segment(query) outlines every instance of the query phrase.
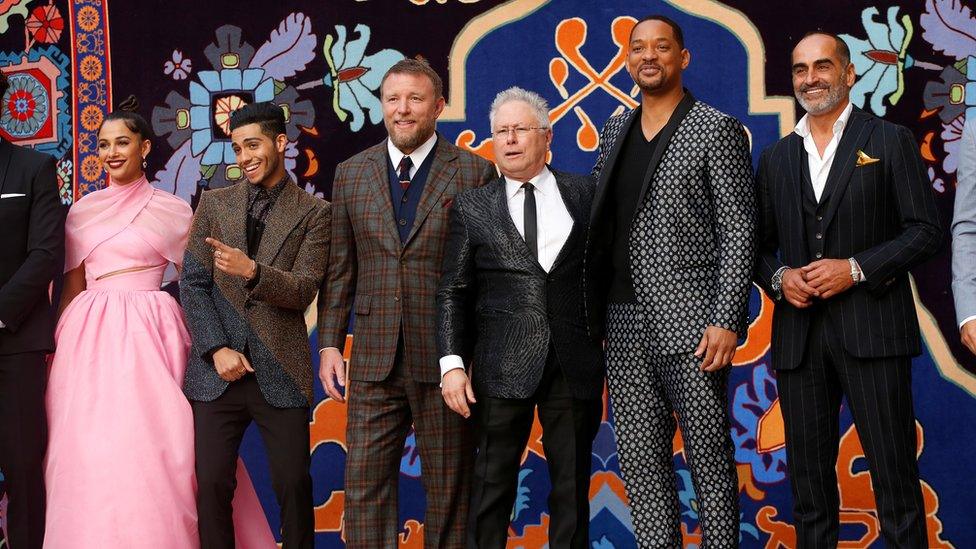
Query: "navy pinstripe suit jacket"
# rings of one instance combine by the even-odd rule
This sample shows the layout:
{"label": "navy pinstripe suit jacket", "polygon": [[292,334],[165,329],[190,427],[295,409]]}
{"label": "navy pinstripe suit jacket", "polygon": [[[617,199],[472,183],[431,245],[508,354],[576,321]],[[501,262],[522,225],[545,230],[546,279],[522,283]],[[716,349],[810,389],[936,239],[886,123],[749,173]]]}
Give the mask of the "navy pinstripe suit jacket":
{"label": "navy pinstripe suit jacket", "polygon": [[[920,351],[919,331],[908,271],[936,253],[943,242],[943,233],[928,178],[914,137],[909,130],[855,108],[841,137],[822,197],[824,258],[856,258],[867,280],[839,295],[829,298],[822,306],[848,354],[863,358],[917,355]],[[771,276],[782,266],[801,267],[811,262],[802,202],[803,169],[807,159],[802,137],[793,132],[765,150],[761,156],[757,180],[759,209],[759,251],[755,274],[757,283],[771,296]],[[798,309],[782,299],[776,303],[772,332],[772,365],[778,370],[798,367],[806,350],[806,341],[812,313],[810,309]],[[858,166],[858,150],[879,161]]]}

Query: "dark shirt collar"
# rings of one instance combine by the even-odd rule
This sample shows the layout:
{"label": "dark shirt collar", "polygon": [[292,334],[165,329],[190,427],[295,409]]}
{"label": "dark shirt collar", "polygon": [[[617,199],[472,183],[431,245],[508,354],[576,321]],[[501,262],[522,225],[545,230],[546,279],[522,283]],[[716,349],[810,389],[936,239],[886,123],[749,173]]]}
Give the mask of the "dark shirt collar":
{"label": "dark shirt collar", "polygon": [[[279,195],[286,184],[290,179],[289,175],[286,173],[282,179],[275,185],[266,191],[267,196],[274,200]],[[254,184],[248,183],[249,187],[248,192],[252,201],[258,196],[263,187],[259,184]]]}

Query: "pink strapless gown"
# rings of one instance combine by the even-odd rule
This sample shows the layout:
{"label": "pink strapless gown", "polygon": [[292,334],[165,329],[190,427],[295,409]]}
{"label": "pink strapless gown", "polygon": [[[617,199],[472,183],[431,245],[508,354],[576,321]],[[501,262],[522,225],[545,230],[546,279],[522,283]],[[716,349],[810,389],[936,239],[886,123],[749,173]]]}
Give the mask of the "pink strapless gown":
{"label": "pink strapless gown", "polygon": [[[47,509],[45,547],[55,549],[199,548],[195,493],[193,420],[190,406],[181,389],[190,343],[181,308],[170,295],[159,290],[167,262],[129,226],[96,247],[86,259],[87,290],[78,295],[65,310],[56,329],[57,349],[51,369],[46,401],[51,433],[46,465]],[[239,462],[234,514],[238,547],[267,549],[277,546],[243,465]],[[98,276],[129,267],[157,265],[154,268],[95,280]]]}

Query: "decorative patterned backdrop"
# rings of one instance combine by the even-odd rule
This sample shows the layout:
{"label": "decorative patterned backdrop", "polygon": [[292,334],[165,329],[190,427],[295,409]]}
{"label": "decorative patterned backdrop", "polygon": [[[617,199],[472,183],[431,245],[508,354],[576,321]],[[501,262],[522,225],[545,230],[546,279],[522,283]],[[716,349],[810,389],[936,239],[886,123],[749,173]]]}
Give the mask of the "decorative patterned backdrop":
{"label": "decorative patterned backdrop", "polygon": [[[840,32],[851,48],[859,79],[852,96],[859,106],[914,129],[945,221],[951,216],[959,138],[966,116],[976,116],[976,21],[971,0],[927,0],[899,5],[876,1],[762,2],[755,0],[649,0],[638,4],[621,0],[293,0],[286,2],[115,0],[0,0],[0,63],[13,85],[4,97],[0,136],[56,156],[63,201],[67,204],[105,183],[93,150],[98,124],[117,100],[134,93],[157,134],[148,168],[157,185],[195,204],[202,189],[225,186],[241,180],[227,136],[229,112],[246,102],[272,100],[288,112],[287,168],[308,191],[328,198],[335,164],[384,137],[377,87],[384,71],[402,57],[424,56],[445,77],[448,105],[438,127],[446,138],[491,159],[487,106],[496,92],[513,84],[539,91],[551,104],[554,166],[587,173],[595,160],[598,129],[609,115],[636,104],[636,91],[624,68],[623,46],[637,17],[662,12],[682,24],[693,59],[685,81],[697,97],[739,117],[751,133],[754,155],[792,128],[797,118],[789,82],[789,53],[798,37],[817,26]],[[948,249],[915,271],[917,308],[927,346],[914,365],[914,390],[930,547],[976,547],[976,525],[970,505],[976,444],[976,360],[959,346],[950,291]],[[794,547],[781,418],[768,353],[772,303],[756,290],[752,297],[753,326],[736,356],[730,391],[742,506],[741,537],[743,547]],[[345,426],[345,405],[323,398],[313,410],[312,441],[318,547],[341,547]],[[591,545],[595,549],[636,547],[616,456],[611,409],[594,446],[591,497]],[[845,412],[839,464],[843,547],[881,546],[869,477],[856,431]],[[548,479],[537,424],[522,469],[509,547],[546,548]],[[424,501],[417,450],[411,434],[403,453],[400,497],[401,547],[422,547]],[[280,524],[258,434],[249,431],[242,451],[274,532]],[[678,435],[674,448],[686,545],[695,548],[700,540],[696,501]]]}

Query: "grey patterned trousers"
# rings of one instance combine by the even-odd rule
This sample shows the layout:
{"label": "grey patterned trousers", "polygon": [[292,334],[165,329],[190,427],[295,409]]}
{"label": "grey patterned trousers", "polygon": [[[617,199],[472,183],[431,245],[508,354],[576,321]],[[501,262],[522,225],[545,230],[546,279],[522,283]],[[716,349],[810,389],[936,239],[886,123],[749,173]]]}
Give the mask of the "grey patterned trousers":
{"label": "grey patterned trousers", "polygon": [[703,548],[738,548],[739,533],[738,485],[730,429],[727,392],[728,368],[714,373],[701,372],[699,359],[692,354],[662,355],[651,352],[644,312],[638,304],[610,304],[608,312],[607,361],[609,389],[613,409],[619,461],[631,507],[633,524],[638,546],[642,548],[681,548],[680,512],[672,445],[677,424],[681,427],[685,455],[691,474],[697,501]]}

